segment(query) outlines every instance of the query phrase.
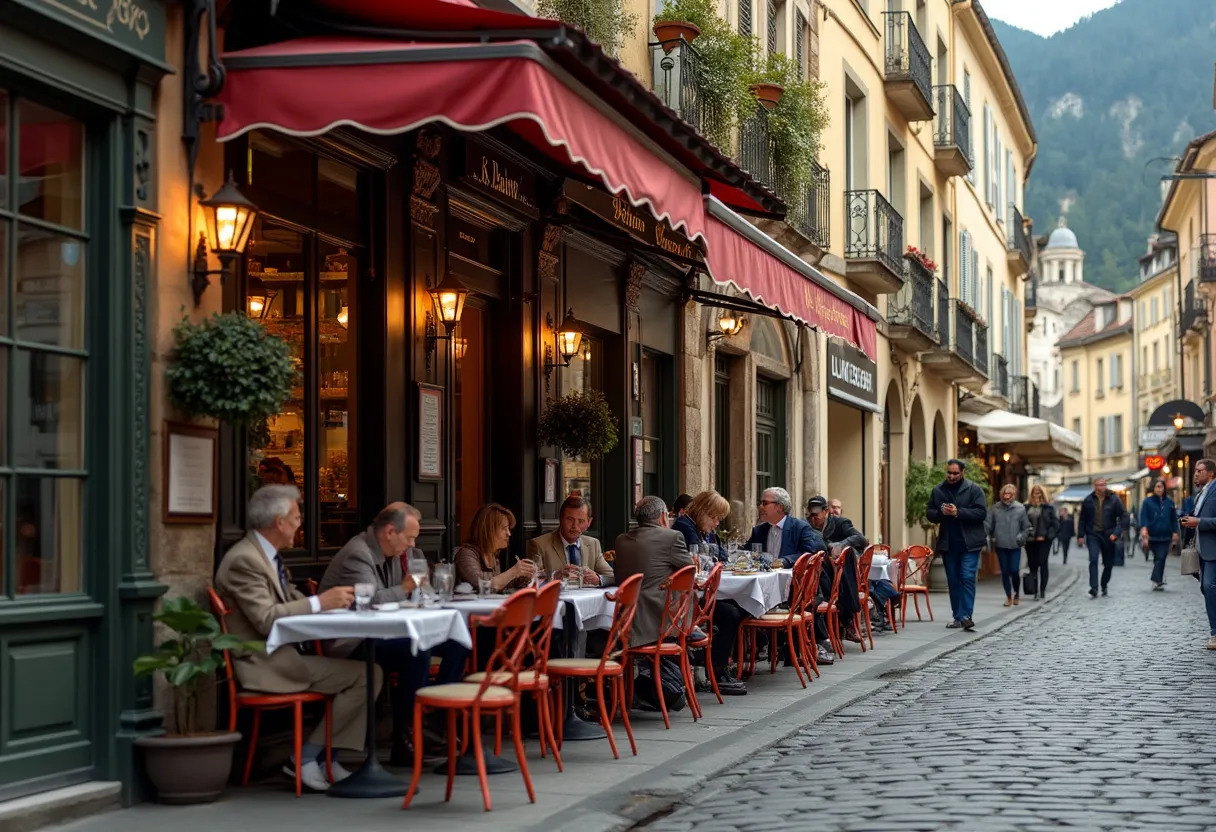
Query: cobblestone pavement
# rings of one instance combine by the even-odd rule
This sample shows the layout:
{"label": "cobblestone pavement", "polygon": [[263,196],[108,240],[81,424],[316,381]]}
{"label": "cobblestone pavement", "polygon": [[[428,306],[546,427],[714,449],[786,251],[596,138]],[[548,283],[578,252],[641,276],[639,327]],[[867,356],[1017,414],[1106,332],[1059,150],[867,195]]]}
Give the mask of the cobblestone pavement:
{"label": "cobblestone pavement", "polygon": [[[1147,564],[1130,560],[1114,573],[1108,598],[1089,599],[1085,575],[1062,597],[988,637],[896,680],[888,687],[774,746],[698,793],[671,813],[642,825],[657,832],[803,829],[856,831],[883,830],[1185,830],[1216,829],[1216,726],[1209,714],[1216,697],[1216,653],[1205,650],[1207,626],[1197,582],[1177,574],[1177,559],[1170,559],[1166,592],[1151,592]],[[1086,568],[1085,557],[1075,557],[1077,568]]]}

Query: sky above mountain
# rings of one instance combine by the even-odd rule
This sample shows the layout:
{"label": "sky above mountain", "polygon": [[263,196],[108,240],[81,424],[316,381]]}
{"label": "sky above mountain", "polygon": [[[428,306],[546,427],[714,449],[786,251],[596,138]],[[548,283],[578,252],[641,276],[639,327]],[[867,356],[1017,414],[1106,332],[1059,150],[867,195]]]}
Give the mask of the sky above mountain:
{"label": "sky above mountain", "polygon": [[1046,37],[1068,28],[1085,16],[1115,5],[1119,0],[982,0],[983,9],[991,17]]}

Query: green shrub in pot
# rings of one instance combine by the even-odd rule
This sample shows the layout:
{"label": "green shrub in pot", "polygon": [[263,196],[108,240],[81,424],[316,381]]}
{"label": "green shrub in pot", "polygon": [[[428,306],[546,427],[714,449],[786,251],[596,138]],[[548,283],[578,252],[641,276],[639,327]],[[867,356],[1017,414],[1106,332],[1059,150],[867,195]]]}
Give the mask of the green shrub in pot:
{"label": "green shrub in pot", "polygon": [[588,461],[603,457],[619,443],[618,423],[602,393],[595,391],[576,391],[555,399],[545,409],[538,424],[538,437],[543,444],[558,447],[568,456]]}

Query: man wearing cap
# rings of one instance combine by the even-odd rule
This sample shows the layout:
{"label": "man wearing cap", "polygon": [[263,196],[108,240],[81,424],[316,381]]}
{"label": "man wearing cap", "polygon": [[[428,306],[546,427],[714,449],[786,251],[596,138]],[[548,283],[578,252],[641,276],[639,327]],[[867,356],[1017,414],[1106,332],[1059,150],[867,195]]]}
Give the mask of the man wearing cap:
{"label": "man wearing cap", "polygon": [[[837,606],[840,618],[845,628],[844,638],[859,643],[860,637],[853,624],[855,614],[860,612],[859,589],[857,582],[857,567],[856,556],[869,545],[867,539],[856,529],[848,518],[831,513],[829,501],[824,496],[812,496],[807,503],[807,519],[811,526],[828,545],[847,546],[843,562],[845,570],[842,576]],[[825,557],[820,585],[822,595],[829,595],[834,575],[834,565]]]}

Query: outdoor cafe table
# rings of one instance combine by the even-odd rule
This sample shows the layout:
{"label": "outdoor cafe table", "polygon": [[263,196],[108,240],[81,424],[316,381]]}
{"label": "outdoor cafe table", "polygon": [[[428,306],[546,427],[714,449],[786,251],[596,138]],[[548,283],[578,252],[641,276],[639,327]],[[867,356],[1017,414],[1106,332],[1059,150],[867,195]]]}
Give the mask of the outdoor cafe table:
{"label": "outdoor cafe table", "polygon": [[886,580],[898,587],[900,575],[900,562],[881,555],[875,555],[872,561],[869,576],[869,581]]}
{"label": "outdoor cafe table", "polygon": [[331,796],[365,798],[405,795],[409,784],[382,769],[376,755],[375,688],[375,644],[378,639],[410,638],[412,651],[428,650],[451,639],[470,649],[472,642],[465,618],[454,610],[409,608],[392,611],[355,612],[347,610],[331,610],[323,613],[282,617],[276,620],[266,641],[268,655],[285,645],[316,640],[363,638],[367,678],[367,720],[366,737],[367,757],[363,766],[344,781],[335,784],[325,793]]}
{"label": "outdoor cafe table", "polygon": [[758,619],[770,610],[787,601],[793,574],[793,569],[783,568],[765,572],[736,574],[728,570],[723,571],[717,596],[719,600],[731,600],[740,606],[745,612]]}

